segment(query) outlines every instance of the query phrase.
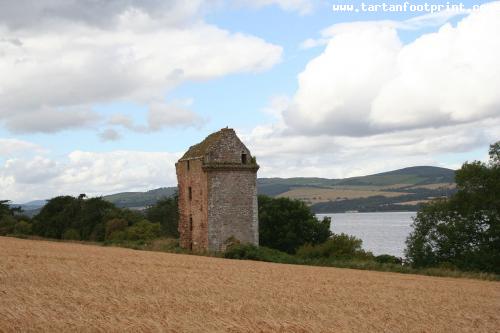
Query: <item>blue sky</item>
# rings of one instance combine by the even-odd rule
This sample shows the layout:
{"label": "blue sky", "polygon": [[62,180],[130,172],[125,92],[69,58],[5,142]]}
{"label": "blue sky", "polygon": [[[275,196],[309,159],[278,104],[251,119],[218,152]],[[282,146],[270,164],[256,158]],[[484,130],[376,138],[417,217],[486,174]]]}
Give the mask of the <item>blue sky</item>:
{"label": "blue sky", "polygon": [[[491,40],[499,34],[498,1],[473,13],[377,12],[339,13],[332,10],[334,4],[350,4],[361,9],[361,2],[312,0],[158,1],[58,2],[43,0],[34,5],[24,0],[0,5],[0,197],[20,201],[84,192],[95,195],[176,185],[173,163],[182,152],[212,132],[226,126],[233,127],[257,156],[262,167],[259,176],[274,177],[310,176],[335,178],[368,174],[413,165],[459,166],[464,160],[485,159],[488,144],[500,139],[500,98],[494,93],[500,83],[500,44]],[[410,1],[407,5],[462,3],[466,9],[488,1]],[[367,5],[380,5],[384,1],[363,1]]]}

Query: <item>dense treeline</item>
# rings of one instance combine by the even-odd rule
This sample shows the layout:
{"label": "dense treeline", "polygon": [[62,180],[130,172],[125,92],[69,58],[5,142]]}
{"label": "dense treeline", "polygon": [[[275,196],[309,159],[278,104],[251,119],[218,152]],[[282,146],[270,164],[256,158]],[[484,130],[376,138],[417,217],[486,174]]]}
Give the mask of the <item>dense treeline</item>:
{"label": "dense treeline", "polygon": [[34,235],[48,238],[59,239],[93,241],[101,242],[106,241],[141,241],[148,240],[163,236],[168,237],[177,237],[178,214],[177,209],[177,197],[166,198],[159,201],[144,212],[118,208],[113,204],[100,198],[87,198],[83,194],[77,197],[67,196],[56,197],[48,201],[38,214],[31,219],[27,216],[19,215],[20,210],[9,206],[7,201],[0,201],[0,235]]}

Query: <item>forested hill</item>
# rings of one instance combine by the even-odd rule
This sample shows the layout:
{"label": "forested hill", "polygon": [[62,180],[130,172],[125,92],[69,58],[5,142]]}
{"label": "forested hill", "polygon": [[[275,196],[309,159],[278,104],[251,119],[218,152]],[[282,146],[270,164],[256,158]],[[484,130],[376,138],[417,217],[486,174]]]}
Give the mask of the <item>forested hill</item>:
{"label": "forested hill", "polygon": [[[302,200],[309,204],[315,212],[373,211],[410,210],[416,210],[420,204],[436,197],[448,196],[454,192],[454,171],[449,169],[429,166],[417,166],[367,176],[338,179],[304,177],[292,178],[261,178],[257,179],[258,193],[276,197],[288,197]],[[162,197],[173,195],[176,191],[176,187],[165,187],[151,190],[146,192],[125,192],[104,196],[104,198],[120,207],[143,208],[153,204]]]}

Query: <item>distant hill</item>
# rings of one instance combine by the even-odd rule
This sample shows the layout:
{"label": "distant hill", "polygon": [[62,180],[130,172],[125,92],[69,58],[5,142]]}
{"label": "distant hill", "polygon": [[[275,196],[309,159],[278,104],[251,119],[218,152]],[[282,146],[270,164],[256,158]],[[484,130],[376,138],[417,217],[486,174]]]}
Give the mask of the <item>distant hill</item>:
{"label": "distant hill", "polygon": [[[420,204],[438,197],[447,197],[455,192],[454,175],[454,170],[444,168],[428,166],[416,166],[372,175],[339,179],[318,178],[312,177],[280,178],[258,178],[257,183],[258,193],[274,197],[287,197],[301,200],[309,204],[315,213],[325,213],[351,211],[376,211],[417,210]],[[161,198],[172,196],[176,191],[177,187],[165,187],[143,192],[125,192],[104,196],[103,198],[119,207],[141,209],[154,204]],[[36,212],[45,204],[45,200],[39,200],[21,205],[24,210]]]}
{"label": "distant hill", "polygon": [[441,183],[454,183],[455,171],[450,169],[428,166],[419,166],[417,167],[411,167],[377,174],[368,176],[348,178],[341,181],[335,185],[361,185],[384,186],[389,186],[398,184],[423,185]]}
{"label": "distant hill", "polygon": [[125,192],[104,196],[103,198],[119,207],[126,208],[137,208],[141,209],[154,204],[160,199],[165,197],[169,197],[175,194],[177,187],[165,187],[152,190],[145,192]]}
{"label": "distant hill", "polygon": [[315,178],[259,178],[257,183],[260,194],[275,196],[288,191],[293,188],[302,187],[314,187],[327,188],[343,186],[382,186],[386,187],[393,186],[397,186],[403,184],[407,186],[423,185],[443,183],[454,183],[454,177],[455,171],[450,169],[430,166],[416,166],[372,175],[339,179]]}

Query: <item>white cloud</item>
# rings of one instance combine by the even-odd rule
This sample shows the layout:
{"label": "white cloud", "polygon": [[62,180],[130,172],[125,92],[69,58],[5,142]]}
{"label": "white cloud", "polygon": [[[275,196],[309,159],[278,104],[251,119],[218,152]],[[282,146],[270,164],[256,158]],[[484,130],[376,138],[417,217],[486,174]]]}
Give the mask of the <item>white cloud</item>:
{"label": "white cloud", "polygon": [[275,5],[279,6],[282,9],[288,11],[295,11],[302,15],[308,14],[312,12],[315,6],[314,3],[316,2],[313,0],[236,0],[237,4],[249,6],[257,8],[266,6]]}
{"label": "white cloud", "polygon": [[[104,6],[102,14],[97,3],[86,1],[88,7],[77,1],[64,2],[44,0],[30,8],[24,0],[18,5],[0,2],[0,34],[2,38],[0,45],[0,116],[11,130],[50,132],[73,126],[73,122],[52,126],[42,123],[38,126],[38,116],[50,110],[68,110],[68,114],[83,109],[89,109],[96,104],[123,100],[149,104],[157,100],[162,100],[166,92],[182,82],[197,80],[206,80],[234,73],[254,72],[268,69],[280,61],[282,48],[250,35],[227,32],[196,17],[202,2],[190,5],[183,1],[165,1],[128,2],[112,1]],[[178,11],[186,12],[185,18],[178,22],[167,18]],[[57,121],[63,113],[44,118],[46,122]],[[27,9],[26,18],[19,17],[19,21],[12,15]],[[32,124],[23,127],[25,121]]]}
{"label": "white cloud", "polygon": [[53,178],[57,177],[58,173],[61,171],[57,163],[45,157],[40,156],[36,156],[30,160],[20,159],[10,159],[6,161],[3,170],[4,173],[13,177],[17,185],[24,186],[36,185],[43,183],[51,182]]}
{"label": "white cloud", "polygon": [[[488,119],[472,123],[448,126],[440,128],[428,128],[384,133],[360,137],[321,135],[313,136],[287,133],[287,127],[277,124],[258,127],[243,135],[244,141],[255,156],[261,167],[258,177],[314,177],[341,178],[371,174],[410,166],[431,165],[453,168],[457,166],[457,159],[450,156],[459,156],[478,149],[485,150],[489,144],[500,139],[500,119],[492,120]],[[459,158],[459,164],[465,161]]]}
{"label": "white cloud", "polygon": [[195,19],[207,1],[199,0],[106,0],[39,0],[35,1],[27,0],[18,0],[14,1],[3,1],[0,5],[0,21],[12,28],[17,29],[32,26],[52,26],[67,22],[75,22],[98,26],[109,26],[115,23],[116,15],[131,9],[140,10],[162,21],[164,25],[177,25]]}
{"label": "white cloud", "polygon": [[143,191],[164,186],[175,186],[177,182],[175,174],[175,163],[182,154],[172,153],[125,151],[116,151],[103,153],[75,151],[67,155],[65,159],[56,161],[43,157],[37,156],[27,159],[11,159],[6,161],[2,167],[0,164],[0,184],[2,188],[2,196],[17,202],[22,202],[40,198],[45,199],[60,195],[76,195],[83,193],[92,196],[114,193],[124,191]]}
{"label": "white cloud", "polygon": [[23,153],[28,152],[42,152],[43,148],[36,144],[29,142],[17,139],[11,138],[0,138],[0,157],[4,156],[9,157]]}
{"label": "white cloud", "polygon": [[402,47],[395,30],[381,25],[360,25],[354,29],[335,36],[329,43],[322,54],[308,63],[305,69],[299,76],[299,88],[289,108],[284,114],[284,118],[288,126],[295,130],[310,133],[329,133],[339,135],[350,134],[359,135],[369,133],[371,130],[366,120],[372,100],[378,95],[381,85],[395,75],[394,63],[397,59],[397,52]]}
{"label": "white cloud", "polygon": [[192,101],[189,100],[185,101],[177,101],[170,103],[155,102],[150,105],[148,117],[149,130],[156,131],[166,127],[176,127],[199,126],[203,121],[199,116],[187,108],[192,104]]}
{"label": "white cloud", "polygon": [[456,124],[474,122],[483,119],[500,117],[500,96],[497,91],[500,84],[500,41],[497,36],[500,31],[498,16],[500,9],[500,1],[484,7],[461,20],[456,27],[446,23],[437,33],[425,34],[415,41],[407,45],[402,45],[397,34],[398,25],[393,22],[361,22],[337,25],[329,29],[327,35],[331,36],[323,53],[308,63],[305,69],[299,76],[299,87],[290,106],[284,113],[284,119],[290,131],[299,133],[360,136],[418,128],[441,127]]}
{"label": "white cloud", "polygon": [[6,126],[11,132],[18,133],[31,133],[35,132],[50,133],[72,128],[85,127],[96,124],[100,120],[100,116],[96,113],[88,109],[79,107],[73,107],[62,109],[56,109],[44,107],[40,108],[28,113],[24,112],[9,114],[4,120]]}
{"label": "white cloud", "polygon": [[181,128],[194,126],[199,127],[206,121],[188,108],[193,104],[192,100],[175,100],[168,103],[162,102],[152,102],[149,106],[147,120],[147,125],[136,124],[129,116],[122,114],[116,114],[112,115],[108,123],[113,126],[120,126],[132,131],[140,133],[147,133],[159,131],[165,128],[170,128],[181,127]]}

